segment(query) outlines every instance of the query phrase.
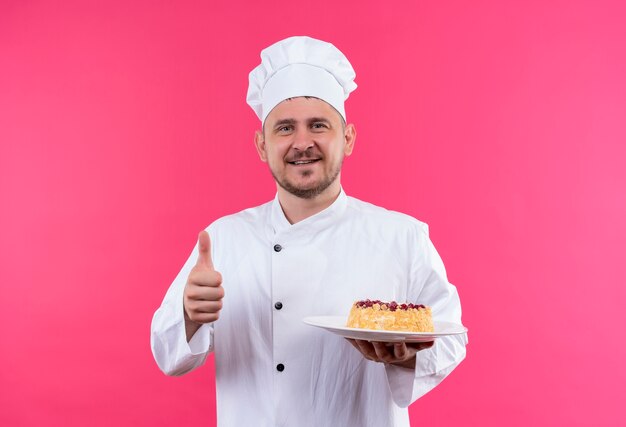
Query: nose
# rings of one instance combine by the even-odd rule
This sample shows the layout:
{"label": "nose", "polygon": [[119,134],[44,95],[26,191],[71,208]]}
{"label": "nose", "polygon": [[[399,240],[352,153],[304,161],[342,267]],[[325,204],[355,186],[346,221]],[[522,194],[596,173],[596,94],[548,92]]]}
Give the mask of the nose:
{"label": "nose", "polygon": [[314,145],[313,139],[310,134],[306,129],[298,129],[294,134],[294,139],[292,144],[292,148],[300,151],[304,151],[310,148]]}

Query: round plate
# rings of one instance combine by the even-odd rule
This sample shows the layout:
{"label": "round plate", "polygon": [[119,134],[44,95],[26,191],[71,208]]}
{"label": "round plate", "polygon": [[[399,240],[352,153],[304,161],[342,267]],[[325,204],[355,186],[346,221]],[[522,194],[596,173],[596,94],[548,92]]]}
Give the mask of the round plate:
{"label": "round plate", "polygon": [[376,330],[353,328],[346,327],[347,320],[347,316],[315,316],[303,318],[303,322],[309,325],[322,328],[341,336],[348,338],[371,341],[384,342],[428,342],[440,337],[462,334],[468,331],[467,327],[455,323],[439,321],[433,321],[435,332],[413,332],[391,331]]}

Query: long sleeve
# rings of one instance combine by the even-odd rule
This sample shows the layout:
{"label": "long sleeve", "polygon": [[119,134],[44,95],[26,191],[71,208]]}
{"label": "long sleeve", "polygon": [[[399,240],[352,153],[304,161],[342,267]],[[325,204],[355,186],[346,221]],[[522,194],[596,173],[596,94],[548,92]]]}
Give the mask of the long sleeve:
{"label": "long sleeve", "polygon": [[198,252],[197,245],[168,290],[161,305],[154,315],[151,326],[151,348],[156,362],[160,369],[167,375],[182,375],[204,364],[207,356],[212,349],[213,325],[209,324],[202,325],[187,344],[186,336],[183,303],[183,296],[184,288],[187,278],[197,259]]}
{"label": "long sleeve", "polygon": [[[466,357],[467,334],[437,338],[431,348],[420,351],[416,354],[416,366],[414,370],[386,364],[386,373],[394,402],[401,407],[406,407],[438,385]],[[433,311],[433,317],[435,321],[445,321],[462,324],[460,300],[455,286],[449,283],[443,263],[429,238],[426,224],[421,224],[420,230],[417,234],[417,251],[412,264],[411,277],[407,296],[414,302],[431,306]]]}

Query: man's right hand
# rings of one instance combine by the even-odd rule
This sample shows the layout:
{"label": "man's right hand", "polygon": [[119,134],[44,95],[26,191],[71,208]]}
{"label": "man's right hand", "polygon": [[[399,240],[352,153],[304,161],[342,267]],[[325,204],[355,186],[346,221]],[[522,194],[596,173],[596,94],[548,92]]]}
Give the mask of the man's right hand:
{"label": "man's right hand", "polygon": [[198,237],[198,242],[199,254],[197,262],[190,273],[184,291],[184,296],[183,300],[187,337],[188,342],[193,335],[202,324],[213,322],[218,319],[220,311],[222,307],[222,300],[224,296],[224,290],[222,286],[222,275],[214,269],[211,257],[209,234],[205,231],[201,231]]}

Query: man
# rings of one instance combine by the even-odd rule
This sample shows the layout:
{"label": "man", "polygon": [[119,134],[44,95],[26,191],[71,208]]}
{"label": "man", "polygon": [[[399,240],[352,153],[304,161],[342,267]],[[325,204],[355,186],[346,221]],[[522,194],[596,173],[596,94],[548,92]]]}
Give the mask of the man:
{"label": "man", "polygon": [[248,101],[262,122],[262,129],[255,134],[255,146],[262,161],[267,163],[277,185],[277,197],[267,204],[219,219],[198,235],[198,244],[165,296],[153,319],[151,341],[153,353],[160,368],[168,375],[181,375],[203,364],[209,352],[215,353],[218,423],[227,426],[409,426],[407,406],[441,382],[465,357],[466,335],[438,338],[435,343],[391,344],[345,339],[301,322],[306,316],[347,314],[354,300],[371,299],[419,303],[432,306],[434,319],[461,323],[461,308],[455,287],[448,283],[443,265],[428,237],[426,225],[408,216],[386,210],[346,196],[340,183],[342,161],[353,152],[356,135],[354,124],[346,124],[344,101],[355,87],[353,69],[344,55],[331,44],[306,37],[292,37],[277,43],[261,52],[262,63],[251,72]]}

